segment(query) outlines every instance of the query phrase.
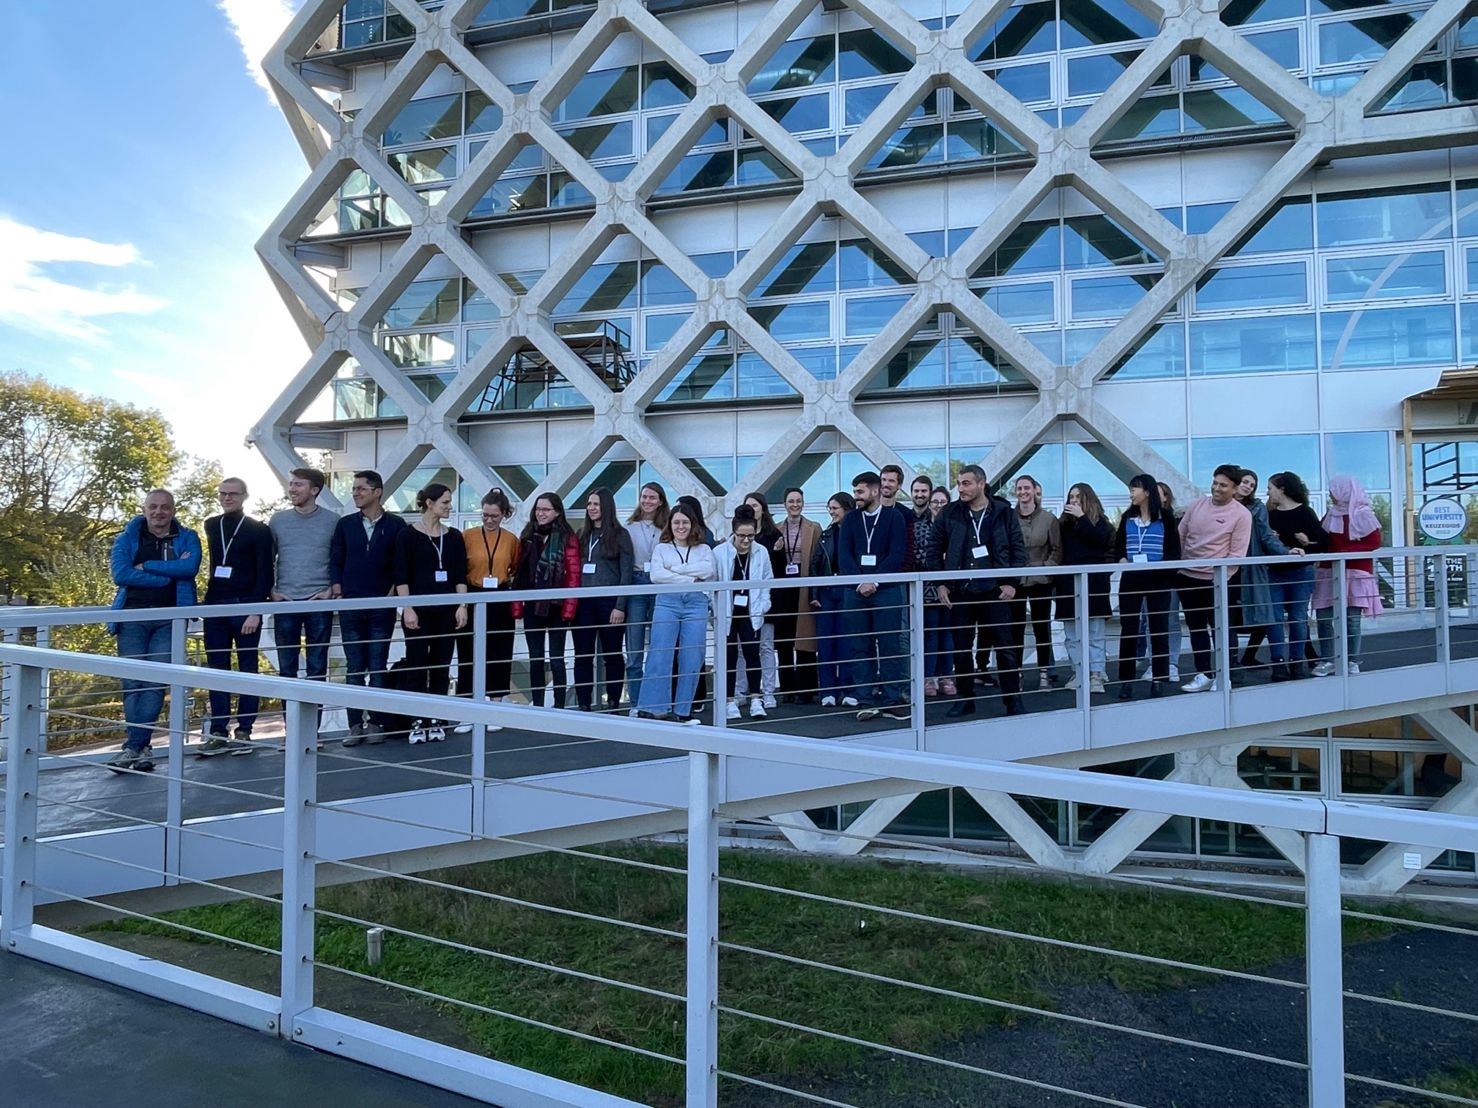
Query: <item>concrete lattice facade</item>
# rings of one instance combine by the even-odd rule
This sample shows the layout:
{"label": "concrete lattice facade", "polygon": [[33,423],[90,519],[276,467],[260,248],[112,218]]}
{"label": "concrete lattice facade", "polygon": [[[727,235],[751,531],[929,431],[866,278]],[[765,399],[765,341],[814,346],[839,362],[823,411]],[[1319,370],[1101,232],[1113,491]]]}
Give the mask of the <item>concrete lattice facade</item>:
{"label": "concrete lattice facade", "polygon": [[[1007,474],[1051,435],[1090,443],[1115,474],[1149,471],[1188,489],[1187,459],[1158,452],[1147,426],[1192,436],[1210,420],[1244,435],[1271,428],[1393,427],[1400,399],[1433,385],[1444,366],[1359,374],[1355,388],[1290,385],[1279,418],[1248,417],[1258,395],[1233,378],[1147,383],[1114,380],[1114,371],[1271,211],[1333,165],[1378,182],[1397,165],[1458,176],[1478,122],[1466,103],[1415,111],[1374,110],[1435,43],[1470,21],[1464,0],[1410,5],[1409,26],[1381,55],[1324,96],[1223,21],[1217,0],[1134,0],[1134,9],[1160,29],[1072,121],[1027,107],[971,57],[969,46],[1013,9],[1010,0],[981,0],[950,16],[877,0],[686,6],[658,17],[638,0],[603,0],[566,31],[532,26],[471,47],[467,29],[486,20],[486,0],[451,0],[431,12],[411,0],[386,0],[386,15],[415,37],[376,62],[322,48],[344,5],[324,0],[304,6],[266,65],[313,171],[259,248],[314,353],[251,435],[279,471],[301,464],[293,430],[344,367],[355,363],[405,419],[337,440],[342,467],[376,466],[393,490],[428,465],[450,467],[472,491],[504,483],[499,438],[538,433],[546,446],[539,488],[577,494],[615,446],[674,491],[699,494],[714,508],[743,494],[738,486],[721,493],[693,473],[694,439],[742,439],[722,449],[750,456],[743,488],[767,488],[809,450],[854,450],[875,465],[909,458],[897,428],[981,448],[988,473]],[[1100,212],[1162,263],[1090,346],[1056,357],[996,310],[973,278],[1022,222],[1064,197],[1079,210]],[[755,314],[756,286],[820,220],[840,220],[904,275],[897,311],[819,376]],[[881,31],[913,60],[861,123],[819,154],[755,101],[751,82],[786,41],[835,19]],[[582,275],[619,247],[661,266],[686,288],[690,314],[616,392],[561,338],[552,316]],[[1278,118],[1255,145],[1105,152],[1105,140],[1176,59],[1189,55],[1230,79]],[[693,91],[660,134],[612,181],[556,126],[560,106],[590,70],[636,55],[671,67]],[[494,326],[443,373],[434,399],[411,384],[380,342],[387,313],[419,274],[461,275],[485,297]],[[412,98],[452,86],[486,97],[498,122],[431,198],[387,159],[381,138]],[[866,178],[870,158],[932,92],[947,90],[986,121],[1013,155],[899,182]],[[888,363],[943,311],[959,332],[987,345],[1012,389],[952,390],[931,400],[863,393]],[[681,208],[654,204],[654,195],[709,127],[727,118],[764,149],[791,186],[748,198],[743,189],[718,190]],[[531,224],[548,245],[526,292],[507,280],[531,219],[477,222],[481,200],[532,144],[594,202]],[[653,404],[717,332],[728,335],[778,376],[784,396],[741,412],[719,400],[662,416]],[[468,419],[468,410],[512,356],[535,348],[571,387],[579,412],[515,412]],[[319,236],[313,224],[363,174],[404,217],[370,236]],[[1159,197],[1167,173],[1183,179],[1186,205],[1198,194],[1236,202],[1200,234]],[[949,250],[925,248],[909,213],[948,193],[951,208],[933,226],[968,226]],[[712,227],[726,227],[736,264],[712,276],[692,260]]]}

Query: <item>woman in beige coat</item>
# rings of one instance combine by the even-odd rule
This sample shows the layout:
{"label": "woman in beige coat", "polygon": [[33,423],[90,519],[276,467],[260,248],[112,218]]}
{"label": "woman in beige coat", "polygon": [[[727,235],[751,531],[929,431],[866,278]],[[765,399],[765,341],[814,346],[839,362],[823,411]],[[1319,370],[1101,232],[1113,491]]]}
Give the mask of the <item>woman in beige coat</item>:
{"label": "woman in beige coat", "polygon": [[[1052,640],[1052,610],[1056,579],[1042,575],[1024,575],[1013,606],[1012,629],[1018,654],[1024,649],[1026,623],[1032,624],[1040,688],[1046,690],[1056,681]],[[1042,487],[1032,476],[1022,475],[1015,481],[1013,489],[1017,517],[1026,547],[1028,567],[1058,566],[1062,559],[1062,544],[1058,519],[1042,506]]]}

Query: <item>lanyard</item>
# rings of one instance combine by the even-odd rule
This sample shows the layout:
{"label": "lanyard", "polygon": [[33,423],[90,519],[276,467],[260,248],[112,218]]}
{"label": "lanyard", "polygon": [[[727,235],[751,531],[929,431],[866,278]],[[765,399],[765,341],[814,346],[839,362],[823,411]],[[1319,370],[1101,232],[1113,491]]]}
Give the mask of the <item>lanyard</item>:
{"label": "lanyard", "polygon": [[801,543],[801,528],[798,522],[796,526],[796,542],[793,547],[790,542],[789,531],[789,522],[782,533],[787,552],[787,562],[791,564],[797,564]]}
{"label": "lanyard", "polygon": [[973,511],[970,514],[971,521],[976,541],[976,547],[980,546],[982,542],[982,530],[985,519],[989,509],[982,509],[978,518]]}
{"label": "lanyard", "polygon": [[881,508],[873,517],[873,523],[871,527],[868,526],[868,514],[864,511],[862,519],[862,524],[865,536],[866,548],[867,552],[871,555],[871,544],[875,533],[878,526],[878,522],[881,518]]}
{"label": "lanyard", "polygon": [[[443,546],[446,533],[444,528],[437,537],[434,544],[437,556],[438,570],[444,570],[443,557]],[[432,541],[429,534],[428,542]]]}
{"label": "lanyard", "polygon": [[1136,539],[1137,540],[1135,554],[1143,554],[1144,548],[1144,538],[1151,524],[1146,524],[1137,518],[1133,518],[1131,522],[1135,529]]}
{"label": "lanyard", "polygon": [[588,548],[587,561],[593,561],[596,547],[600,544],[601,537],[599,533],[593,533]]}
{"label": "lanyard", "polygon": [[224,522],[224,515],[219,522],[220,539],[222,546],[221,564],[228,564],[230,548],[244,521],[244,516],[238,520],[229,540],[225,537]]}
{"label": "lanyard", "polygon": [[736,551],[735,558],[735,563],[739,568],[738,578],[747,580],[749,576],[749,569],[752,556],[752,550],[751,553],[741,556]]}
{"label": "lanyard", "polygon": [[503,535],[503,530],[499,529],[491,549],[489,549],[485,529],[479,528],[487,557],[488,567],[488,575],[496,577],[495,556],[499,549]]}
{"label": "lanyard", "polygon": [[687,565],[691,554],[691,547],[687,546],[678,546],[675,542],[673,545],[683,565]]}

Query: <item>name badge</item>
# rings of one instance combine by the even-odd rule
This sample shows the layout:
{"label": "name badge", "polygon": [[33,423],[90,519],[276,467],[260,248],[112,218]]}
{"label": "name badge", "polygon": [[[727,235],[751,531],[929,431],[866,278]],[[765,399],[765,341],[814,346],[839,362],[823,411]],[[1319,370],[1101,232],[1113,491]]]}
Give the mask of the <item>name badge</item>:
{"label": "name badge", "polygon": [[1144,564],[1149,562],[1148,555],[1140,553],[1141,554],[1134,554],[1131,559],[1134,564]]}
{"label": "name badge", "polygon": [[982,544],[973,547],[971,551],[972,557],[979,559],[989,557],[989,548],[987,544]]}
{"label": "name badge", "polygon": [[860,556],[860,565],[865,568],[871,568],[877,566],[877,556],[869,554],[864,554]]}
{"label": "name badge", "polygon": [[785,571],[787,576],[795,576],[800,574],[800,566],[796,564],[787,564]]}
{"label": "name badge", "polygon": [[596,564],[592,562],[586,562],[582,567],[582,574],[594,574],[596,571]]}
{"label": "name badge", "polygon": [[213,578],[226,579],[231,578],[233,566],[225,565],[221,565],[214,568],[213,573]]}
{"label": "name badge", "polygon": [[447,570],[436,570],[434,579],[438,583],[446,583],[449,579],[449,575]]}
{"label": "name badge", "polygon": [[748,608],[749,604],[749,598],[747,594],[739,594],[735,593],[733,599],[733,606],[736,608]]}
{"label": "name badge", "polygon": [[642,573],[650,573],[651,564],[649,561],[642,563],[641,568]]}
{"label": "name badge", "polygon": [[500,582],[499,578],[495,576],[485,576],[482,580],[482,588],[491,590],[499,588]]}

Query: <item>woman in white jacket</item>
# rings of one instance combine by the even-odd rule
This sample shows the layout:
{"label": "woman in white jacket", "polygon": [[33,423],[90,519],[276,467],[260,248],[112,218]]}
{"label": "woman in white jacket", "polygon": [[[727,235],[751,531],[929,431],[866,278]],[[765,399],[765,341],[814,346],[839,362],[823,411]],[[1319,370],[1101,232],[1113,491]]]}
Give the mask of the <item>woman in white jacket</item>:
{"label": "woman in white jacket", "polygon": [[[741,712],[735,693],[737,656],[742,651],[746,672],[747,688],[750,692],[749,716],[762,719],[766,713],[760,690],[760,634],[771,605],[771,589],[752,587],[719,594],[719,603],[729,603],[730,621],[726,644],[728,720],[740,719]],[[768,554],[762,550],[756,557],[754,547],[759,524],[754,509],[742,504],[736,511],[732,521],[730,538],[713,550],[720,581],[744,581],[752,584],[773,580],[773,568]]]}
{"label": "woman in white jacket", "polygon": [[[693,715],[693,698],[704,657],[709,605],[708,596],[701,591],[660,594],[653,607],[651,633],[647,649],[637,714],[641,718],[699,723]],[[717,580],[715,554],[704,542],[692,512],[681,504],[675,506],[652,554],[650,577],[654,585],[690,584]],[[674,650],[677,662],[676,685],[674,690]]]}

